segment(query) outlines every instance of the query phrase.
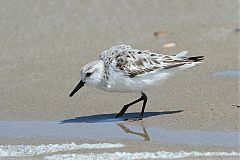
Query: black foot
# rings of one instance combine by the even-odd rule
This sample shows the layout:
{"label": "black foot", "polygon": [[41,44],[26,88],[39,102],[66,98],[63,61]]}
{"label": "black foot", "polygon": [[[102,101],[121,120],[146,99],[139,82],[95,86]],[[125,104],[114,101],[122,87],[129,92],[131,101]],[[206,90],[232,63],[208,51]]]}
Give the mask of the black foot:
{"label": "black foot", "polygon": [[116,118],[122,117],[123,115],[126,111],[129,106],[125,105],[124,106],[120,112],[116,115]]}
{"label": "black foot", "polygon": [[124,121],[130,121],[130,122],[134,121],[138,121],[143,119],[143,117],[139,116],[141,117],[128,118],[124,119]]}
{"label": "black foot", "polygon": [[122,116],[123,115],[121,115],[118,113],[115,118],[118,118]]}
{"label": "black foot", "polygon": [[132,118],[131,121],[135,121],[142,120],[143,116],[142,116],[144,112],[145,107],[147,102],[147,97],[145,93],[141,92],[142,96],[138,99],[128,104],[124,105],[120,112],[116,115],[116,118],[122,117],[125,112],[127,111],[128,107],[132,106],[132,105],[141,101],[143,101],[142,112],[141,110],[141,115],[140,117]]}
{"label": "black foot", "polygon": [[118,113],[115,118],[117,118],[122,117],[123,114],[119,113]]}

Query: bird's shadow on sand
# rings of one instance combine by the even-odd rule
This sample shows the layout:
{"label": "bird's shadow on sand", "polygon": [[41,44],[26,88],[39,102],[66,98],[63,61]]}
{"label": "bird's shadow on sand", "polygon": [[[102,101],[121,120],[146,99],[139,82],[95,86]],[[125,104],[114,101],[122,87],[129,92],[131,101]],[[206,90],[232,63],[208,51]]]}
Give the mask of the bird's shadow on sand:
{"label": "bird's shadow on sand", "polygon": [[[116,114],[115,113],[107,114],[101,114],[85,116],[77,117],[70,119],[62,120],[61,123],[92,123],[109,122],[114,122],[125,121],[123,120],[133,117],[137,117],[141,113],[135,112],[132,113],[126,113],[120,118],[116,118]],[[183,112],[183,110],[175,110],[177,111],[172,111],[154,112],[145,112],[144,114],[144,118],[155,116],[164,115],[173,114]]]}

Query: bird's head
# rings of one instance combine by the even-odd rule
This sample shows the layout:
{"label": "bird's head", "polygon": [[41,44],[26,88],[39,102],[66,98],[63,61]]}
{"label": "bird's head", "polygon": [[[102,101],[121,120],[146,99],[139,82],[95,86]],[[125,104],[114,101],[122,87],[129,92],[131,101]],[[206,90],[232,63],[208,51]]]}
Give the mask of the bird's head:
{"label": "bird's head", "polygon": [[80,81],[74,89],[70,94],[69,96],[71,97],[81,88],[85,85],[96,86],[98,86],[101,82],[103,78],[104,72],[104,65],[103,61],[99,60],[100,61],[96,61],[86,64],[81,70],[81,79]]}

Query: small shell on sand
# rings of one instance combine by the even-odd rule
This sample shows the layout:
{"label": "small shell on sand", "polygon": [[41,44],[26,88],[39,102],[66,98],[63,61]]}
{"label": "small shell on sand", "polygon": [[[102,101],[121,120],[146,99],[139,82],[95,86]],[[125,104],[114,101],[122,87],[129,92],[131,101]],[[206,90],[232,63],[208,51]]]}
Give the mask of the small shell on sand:
{"label": "small shell on sand", "polygon": [[172,48],[176,46],[176,43],[167,43],[163,45],[163,48]]}
{"label": "small shell on sand", "polygon": [[168,33],[165,31],[157,31],[152,34],[157,37],[166,35]]}

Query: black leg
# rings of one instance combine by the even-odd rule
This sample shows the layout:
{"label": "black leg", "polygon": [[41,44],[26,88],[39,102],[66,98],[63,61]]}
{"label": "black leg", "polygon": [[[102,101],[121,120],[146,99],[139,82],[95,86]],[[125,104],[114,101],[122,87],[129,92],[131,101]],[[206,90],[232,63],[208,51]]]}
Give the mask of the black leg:
{"label": "black leg", "polygon": [[146,94],[142,92],[143,102],[142,110],[140,116],[141,117],[143,118],[143,116],[145,108],[147,101],[148,98],[147,98]]}
{"label": "black leg", "polygon": [[138,116],[136,120],[141,120],[143,117],[144,112],[147,101],[147,97],[145,93],[141,92],[142,96],[138,99],[128,104],[124,105],[124,106],[121,111],[117,114],[116,118],[120,117],[125,113],[128,108],[129,107],[134,104],[139,102],[143,100],[143,103],[142,110],[139,118]]}
{"label": "black leg", "polygon": [[143,100],[141,96],[140,98],[128,104],[124,105],[124,106],[121,110],[117,115],[116,118],[120,117],[125,113],[128,108],[129,107],[134,104]]}

